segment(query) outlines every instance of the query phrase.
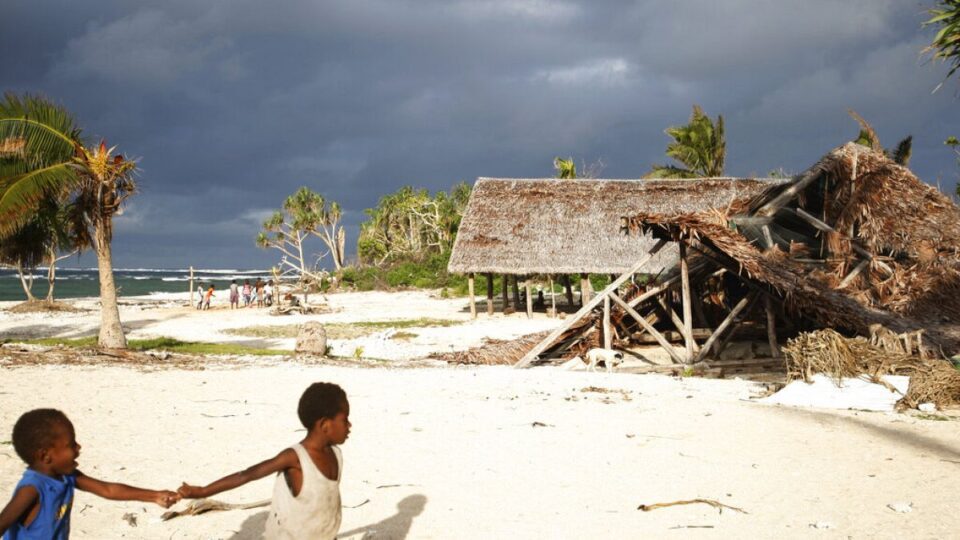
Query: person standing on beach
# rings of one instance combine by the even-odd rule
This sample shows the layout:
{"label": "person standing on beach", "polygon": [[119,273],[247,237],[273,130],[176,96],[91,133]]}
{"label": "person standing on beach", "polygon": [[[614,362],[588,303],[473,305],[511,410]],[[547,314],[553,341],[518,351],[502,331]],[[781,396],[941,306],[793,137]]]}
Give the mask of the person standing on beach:
{"label": "person standing on beach", "polygon": [[242,290],[244,302],[244,307],[249,307],[251,300],[251,286],[249,280],[250,279],[246,279],[243,286]]}
{"label": "person standing on beach", "polygon": [[211,283],[204,297],[203,302],[203,310],[209,310],[211,300],[214,295],[215,285]]}
{"label": "person standing on beach", "polygon": [[204,290],[202,284],[198,284],[197,292],[198,294],[198,301],[195,309],[201,310],[203,308],[204,298]]}
{"label": "person standing on beach", "polygon": [[273,288],[272,281],[268,281],[264,287],[265,295],[265,305],[268,307],[272,306],[273,298]]}
{"label": "person standing on beach", "polygon": [[257,301],[257,307],[264,307],[264,282],[259,278],[258,278],[255,285]]}
{"label": "person standing on beach", "polygon": [[239,289],[235,279],[231,281],[229,293],[231,309],[237,309],[239,306]]}

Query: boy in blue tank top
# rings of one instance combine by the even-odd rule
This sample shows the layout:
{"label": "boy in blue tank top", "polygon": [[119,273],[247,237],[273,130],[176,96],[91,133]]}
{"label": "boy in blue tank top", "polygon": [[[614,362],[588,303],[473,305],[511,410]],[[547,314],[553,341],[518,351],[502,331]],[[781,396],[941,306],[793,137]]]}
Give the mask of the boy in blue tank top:
{"label": "boy in blue tank top", "polygon": [[105,482],[85,475],[77,469],[77,459],[81,447],[76,441],[74,427],[64,413],[54,409],[36,409],[23,414],[15,424],[12,437],[15,451],[29,466],[14,491],[12,499],[0,513],[0,532],[5,540],[65,540],[69,538],[71,510],[75,488],[112,500],[133,500],[156,503],[166,508],[179,500],[179,495],[171,491],[158,491],[139,488],[117,483]]}

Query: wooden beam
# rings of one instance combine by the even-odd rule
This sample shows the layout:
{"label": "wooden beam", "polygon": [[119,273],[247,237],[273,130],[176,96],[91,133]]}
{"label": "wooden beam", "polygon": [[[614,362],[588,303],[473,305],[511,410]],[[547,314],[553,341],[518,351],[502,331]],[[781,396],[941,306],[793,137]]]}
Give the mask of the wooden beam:
{"label": "wooden beam", "polygon": [[529,276],[526,276],[524,282],[525,291],[526,299],[526,311],[528,319],[532,317],[532,293]]}
{"label": "wooden beam", "polygon": [[893,275],[893,270],[885,263],[877,258],[871,253],[859,245],[857,241],[848,235],[841,233],[831,226],[812,215],[799,208],[793,210],[795,214],[803,219],[818,229],[825,232],[830,232],[843,235],[851,242],[851,247],[856,253],[869,260],[875,262],[878,266],[886,271],[889,275]]}
{"label": "wooden beam", "polygon": [[603,343],[605,349],[610,349],[612,344],[611,326],[610,319],[610,295],[604,295],[603,300]]}
{"label": "wooden beam", "polygon": [[494,293],[494,284],[493,282],[494,278],[492,273],[486,273],[487,289],[487,305],[486,307],[488,316],[492,316],[494,313],[494,307],[493,303]]}
{"label": "wooden beam", "polygon": [[690,284],[688,267],[687,248],[685,238],[680,238],[679,243],[680,268],[681,276],[681,294],[683,318],[683,333],[685,338],[686,360],[689,364],[693,360],[695,343],[693,338],[692,329],[693,326]]}
{"label": "wooden beam", "polygon": [[767,324],[767,330],[770,353],[773,358],[780,358],[778,341],[776,333],[776,319],[773,307],[772,301],[769,296],[764,296],[764,300]]}
{"label": "wooden beam", "polygon": [[566,320],[543,340],[535,346],[514,365],[515,369],[525,367],[535,359],[561,335],[595,308],[604,296],[614,291],[642,267],[658,252],[664,247],[666,241],[661,239],[629,270],[608,285],[600,294],[579,310],[571,317]]}
{"label": "wooden beam", "polygon": [[701,361],[705,356],[717,339],[752,300],[757,293],[753,293],[740,300],[707,340],[700,349],[700,351],[694,359],[693,363]]}
{"label": "wooden beam", "polygon": [[[718,343],[714,344],[713,351],[714,355],[719,356],[728,344],[734,337],[739,329],[742,328],[742,324],[738,326],[733,326],[722,339]],[[741,314],[741,318],[748,318],[761,297],[764,293],[760,290],[751,300],[745,309]]]}
{"label": "wooden beam", "polygon": [[773,216],[733,216],[728,220],[738,226],[743,225],[767,225],[773,221]]}
{"label": "wooden beam", "polygon": [[855,266],[841,282],[837,285],[836,289],[840,289],[845,287],[851,283],[862,271],[870,263],[869,259],[864,259]]}
{"label": "wooden beam", "polygon": [[755,212],[754,215],[762,217],[771,216],[821,175],[819,170],[811,170],[794,182],[778,195]]}
{"label": "wooden beam", "polygon": [[477,313],[475,297],[475,277],[474,273],[468,273],[468,283],[469,301],[470,307],[471,317],[475,319],[477,317]]}
{"label": "wooden beam", "polygon": [[646,331],[656,339],[658,343],[671,357],[676,363],[681,364],[685,363],[685,359],[679,355],[666,338],[649,323],[647,322],[645,318],[638,313],[624,301],[615,295],[611,295],[611,298],[633,317]]}

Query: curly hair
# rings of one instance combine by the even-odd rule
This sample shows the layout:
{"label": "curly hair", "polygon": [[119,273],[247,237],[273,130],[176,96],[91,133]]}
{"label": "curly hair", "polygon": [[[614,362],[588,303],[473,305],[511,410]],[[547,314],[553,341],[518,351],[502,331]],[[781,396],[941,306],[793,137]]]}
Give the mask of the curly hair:
{"label": "curly hair", "polygon": [[21,415],[14,426],[12,436],[13,446],[18,456],[30,466],[40,450],[51,447],[55,438],[58,434],[58,427],[72,426],[71,422],[64,413],[58,410],[57,409],[35,409]]}
{"label": "curly hair", "polygon": [[300,399],[298,407],[298,417],[305,428],[311,430],[318,419],[325,418],[332,418],[346,407],[347,399],[344,389],[334,383],[318,382],[310,385],[304,392]]}

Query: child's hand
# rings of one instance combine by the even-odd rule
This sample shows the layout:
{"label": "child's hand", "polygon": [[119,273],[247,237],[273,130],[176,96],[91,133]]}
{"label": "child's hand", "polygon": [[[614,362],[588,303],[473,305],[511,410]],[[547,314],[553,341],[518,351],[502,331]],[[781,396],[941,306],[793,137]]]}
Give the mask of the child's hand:
{"label": "child's hand", "polygon": [[190,485],[184,482],[178,490],[177,492],[180,498],[202,498],[203,496],[202,492],[200,487]]}
{"label": "child's hand", "polygon": [[179,501],[182,497],[176,492],[166,490],[156,491],[156,495],[153,502],[165,508],[168,508]]}

